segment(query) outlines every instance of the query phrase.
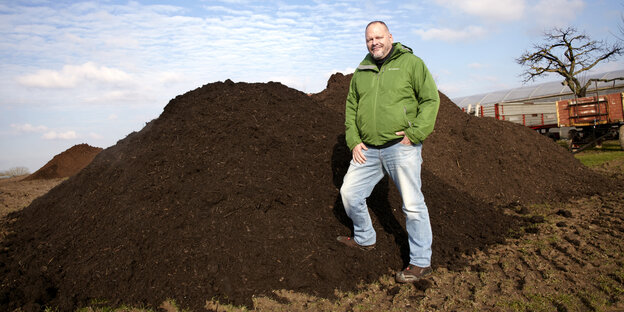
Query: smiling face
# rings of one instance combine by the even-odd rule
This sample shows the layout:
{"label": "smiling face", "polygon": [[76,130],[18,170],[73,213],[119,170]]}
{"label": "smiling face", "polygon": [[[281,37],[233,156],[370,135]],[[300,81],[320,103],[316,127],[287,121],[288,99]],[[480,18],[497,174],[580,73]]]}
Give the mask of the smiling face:
{"label": "smiling face", "polygon": [[367,47],[374,59],[379,60],[384,58],[387,56],[391,49],[393,41],[392,36],[389,32],[388,28],[384,24],[380,23],[373,23],[368,26],[365,33]]}

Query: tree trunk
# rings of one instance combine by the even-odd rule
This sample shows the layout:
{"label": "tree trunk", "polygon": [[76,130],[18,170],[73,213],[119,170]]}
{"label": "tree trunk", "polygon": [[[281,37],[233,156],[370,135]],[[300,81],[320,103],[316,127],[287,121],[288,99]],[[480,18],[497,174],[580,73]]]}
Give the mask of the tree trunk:
{"label": "tree trunk", "polygon": [[576,95],[577,95],[577,97],[581,98],[586,96],[587,88],[585,87],[581,87],[583,88],[578,89],[578,91]]}

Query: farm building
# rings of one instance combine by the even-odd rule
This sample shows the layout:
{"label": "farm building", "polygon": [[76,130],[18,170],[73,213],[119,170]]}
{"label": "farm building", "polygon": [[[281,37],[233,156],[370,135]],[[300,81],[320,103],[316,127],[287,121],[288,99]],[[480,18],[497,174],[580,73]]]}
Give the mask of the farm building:
{"label": "farm building", "polygon": [[461,109],[469,114],[481,117],[491,117],[516,123],[529,127],[553,138],[562,138],[571,139],[571,149],[581,145],[580,150],[595,144],[600,144],[602,140],[619,138],[622,148],[624,148],[624,108],[622,104],[624,97],[624,80],[613,80],[624,76],[624,69],[605,73],[585,76],[582,80],[597,79],[606,81],[597,81],[589,85],[585,98],[576,98],[575,94],[565,85],[560,82],[550,82],[507,90],[498,91],[458,98],[453,100]]}
{"label": "farm building", "polygon": [[[452,98],[453,102],[465,111],[470,111],[474,112],[476,106],[492,106],[497,103],[510,103],[529,102],[533,103],[544,102],[553,102],[565,99],[573,99],[574,95],[567,85],[561,85],[561,81],[549,82],[516,88],[462,97]],[[616,80],[611,82],[598,82],[590,86],[587,92],[587,96],[601,95],[619,92],[624,92],[624,80]],[[620,77],[624,77],[624,69],[591,75],[587,75],[584,80],[595,78],[608,80]]]}

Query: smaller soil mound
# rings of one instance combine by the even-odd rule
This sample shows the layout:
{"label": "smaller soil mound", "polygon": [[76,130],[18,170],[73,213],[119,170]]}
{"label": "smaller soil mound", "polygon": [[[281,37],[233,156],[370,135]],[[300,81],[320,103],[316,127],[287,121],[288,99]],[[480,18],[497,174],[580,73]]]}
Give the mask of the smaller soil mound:
{"label": "smaller soil mound", "polygon": [[60,178],[73,176],[89,164],[103,149],[98,147],[93,147],[85,143],[76,145],[57,155],[44,166],[23,180],[49,179]]}

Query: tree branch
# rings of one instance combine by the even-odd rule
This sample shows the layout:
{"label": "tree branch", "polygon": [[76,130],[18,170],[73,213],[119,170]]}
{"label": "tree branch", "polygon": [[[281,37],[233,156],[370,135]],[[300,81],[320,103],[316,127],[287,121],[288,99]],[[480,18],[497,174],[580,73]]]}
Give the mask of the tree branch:
{"label": "tree branch", "polygon": [[624,54],[624,49],[621,45],[617,44],[609,46],[601,41],[591,40],[587,35],[580,33],[573,27],[566,28],[554,28],[549,32],[544,33],[545,44],[533,44],[533,52],[526,51],[515,61],[527,69],[520,75],[524,77],[524,82],[532,81],[537,77],[551,73],[555,73],[563,77],[565,83],[573,92],[579,96],[583,97],[588,85],[582,86],[580,81],[576,78],[579,74],[589,70],[601,62],[609,61],[620,55]]}

